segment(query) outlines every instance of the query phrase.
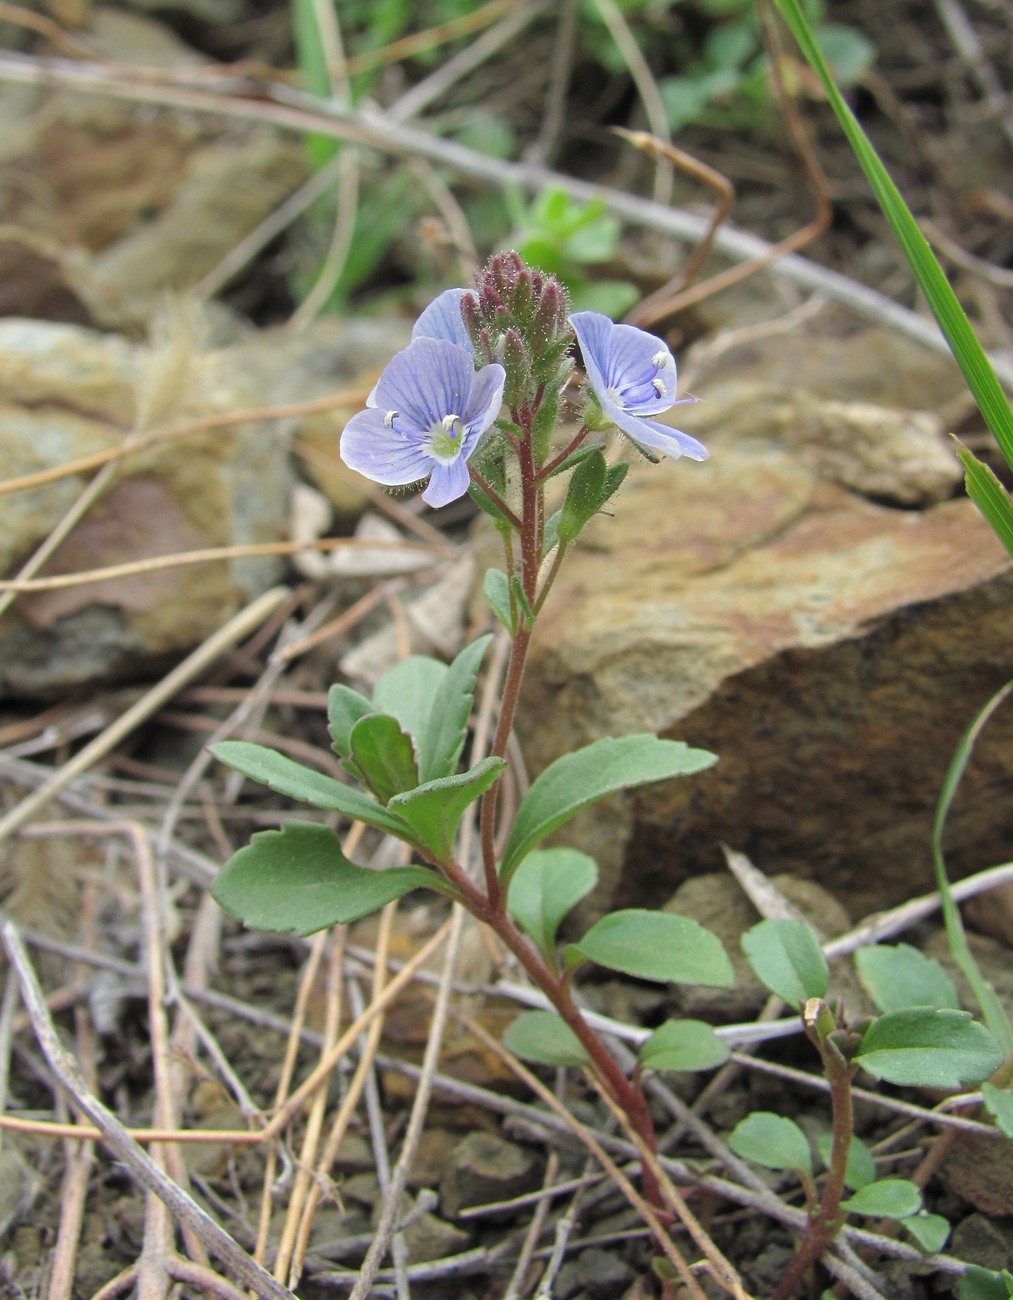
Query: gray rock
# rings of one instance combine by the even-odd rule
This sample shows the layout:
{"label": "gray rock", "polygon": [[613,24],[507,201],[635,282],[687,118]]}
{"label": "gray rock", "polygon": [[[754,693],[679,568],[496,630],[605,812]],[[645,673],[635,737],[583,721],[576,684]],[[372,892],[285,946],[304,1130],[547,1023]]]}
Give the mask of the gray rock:
{"label": "gray rock", "polygon": [[617,1300],[634,1279],[633,1270],[615,1253],[601,1248],[591,1247],[580,1254],[577,1263],[577,1277],[589,1295],[597,1300]]}
{"label": "gray rock", "polygon": [[532,1190],[537,1184],[540,1161],[535,1153],[488,1133],[476,1131],[469,1134],[454,1147],[440,1183],[441,1214],[452,1219],[464,1208],[502,1201]]}

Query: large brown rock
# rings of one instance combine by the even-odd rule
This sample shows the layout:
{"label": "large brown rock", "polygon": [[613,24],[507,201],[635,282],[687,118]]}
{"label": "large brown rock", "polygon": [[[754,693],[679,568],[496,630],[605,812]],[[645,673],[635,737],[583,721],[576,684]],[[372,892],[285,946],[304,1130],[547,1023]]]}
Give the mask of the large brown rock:
{"label": "large brown rock", "polygon": [[[647,730],[711,749],[720,756],[715,769],[601,806],[575,823],[568,838],[598,858],[603,882],[590,907],[660,904],[688,874],[720,868],[719,841],[744,851],[766,872],[790,871],[821,880],[856,916],[933,887],[928,844],[936,798],[953,749],[976,711],[1011,674],[1013,571],[995,538],[967,499],[945,500],[947,471],[939,435],[927,420],[884,405],[878,416],[841,401],[847,384],[837,376],[820,391],[789,388],[782,339],[755,361],[753,402],[741,368],[727,385],[700,375],[693,384],[707,404],[680,412],[682,427],[707,439],[711,460],[637,468],[616,501],[613,518],[596,520],[568,563],[537,628],[519,724],[532,773],[562,752],[602,735]],[[1013,722],[999,714],[986,731],[953,808],[947,842],[959,871],[1000,861],[1013,851],[1009,796],[1013,765]],[[874,438],[847,455],[856,421],[905,447],[893,485],[884,480],[885,459]],[[922,391],[930,408],[957,390],[953,377],[936,361],[924,374]],[[894,374],[906,399],[914,391],[910,374]],[[856,364],[871,367],[869,351],[852,344]],[[869,331],[868,350],[880,351],[878,332]],[[833,437],[836,418],[851,435]]]}

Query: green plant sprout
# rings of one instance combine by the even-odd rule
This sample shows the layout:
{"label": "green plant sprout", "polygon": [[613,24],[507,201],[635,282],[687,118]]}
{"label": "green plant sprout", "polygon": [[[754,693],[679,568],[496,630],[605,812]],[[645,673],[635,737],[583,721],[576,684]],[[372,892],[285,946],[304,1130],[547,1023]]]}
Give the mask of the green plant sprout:
{"label": "green plant sprout", "polygon": [[878,1178],[871,1154],[853,1132],[852,1082],[859,1069],[888,1084],[954,1089],[984,1081],[1003,1064],[1005,1053],[988,1029],[961,1009],[952,982],[940,964],[907,945],[865,947],[854,955],[859,978],[881,1014],[848,1025],[828,1006],[829,971],[816,934],[807,924],[791,920],[762,921],[743,936],[742,948],[755,974],[772,993],[800,1009],[804,1031],[818,1053],[830,1089],[832,1132],[816,1143],[827,1172],[822,1191],[817,1188],[809,1140],[795,1120],[765,1111],[747,1115],[730,1134],[729,1146],[737,1154],[769,1169],[794,1171],[802,1183],[808,1219],[802,1243],[771,1299],[788,1300],[805,1274],[839,1232],[849,1214],[896,1220],[927,1254],[942,1250],[950,1232],[946,1219],[923,1211],[920,1188],[906,1179]]}

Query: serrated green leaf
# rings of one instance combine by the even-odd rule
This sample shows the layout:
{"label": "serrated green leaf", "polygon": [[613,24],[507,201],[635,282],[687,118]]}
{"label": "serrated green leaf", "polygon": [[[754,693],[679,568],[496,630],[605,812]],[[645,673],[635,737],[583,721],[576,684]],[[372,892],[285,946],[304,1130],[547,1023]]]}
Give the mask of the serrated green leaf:
{"label": "serrated green leaf", "polygon": [[556,1013],[547,1011],[529,1011],[522,1014],[509,1025],[503,1036],[504,1045],[522,1059],[542,1064],[561,1067],[584,1065],[589,1059],[588,1054],[573,1031]]}
{"label": "serrated green leaf", "polygon": [[671,1020],[660,1026],[642,1045],[638,1054],[641,1067],[661,1071],[696,1071],[712,1069],[724,1063],[730,1054],[727,1044],[706,1021],[688,1020]]}
{"label": "serrated green leaf", "polygon": [[352,728],[361,718],[377,711],[370,700],[356,691],[344,685],[334,685],[329,689],[327,702],[328,728],[333,744],[334,751],[343,759],[349,758],[351,752],[350,737]]}
{"label": "serrated green leaf", "polygon": [[982,1092],[986,1108],[995,1119],[998,1129],[1008,1138],[1013,1139],[1013,1091],[1007,1088],[1001,1089],[986,1081],[982,1086]]}
{"label": "serrated green leaf", "polygon": [[512,637],[516,631],[516,621],[515,612],[511,602],[510,583],[506,573],[496,568],[490,568],[486,570],[483,585],[483,594],[497,620],[503,625]]}
{"label": "serrated green leaf", "polygon": [[863,986],[881,1011],[893,1011],[916,1007],[945,1007],[959,1009],[959,1000],[953,983],[940,963],[907,944],[892,945],[873,945],[858,949],[854,954],[857,973]]}
{"label": "serrated green leaf", "polygon": [[429,719],[433,700],[449,670],[447,665],[429,656],[411,655],[400,661],[385,672],[377,683],[373,693],[374,711],[389,714],[396,718],[403,730],[412,738],[417,750]]}
{"label": "serrated green leaf", "polygon": [[852,1197],[841,1202],[841,1207],[850,1213],[895,1219],[903,1219],[918,1213],[921,1207],[921,1192],[915,1184],[904,1179],[882,1179],[860,1188]]}
{"label": "serrated green leaf", "polygon": [[818,938],[810,926],[802,922],[789,919],[761,921],[742,936],[741,945],[753,971],[765,986],[789,1005],[795,1007],[811,998],[825,998],[828,989],[829,971]]}
{"label": "serrated green leaf", "polygon": [[951,1226],[948,1220],[943,1216],[922,1211],[921,1213],[904,1218],[900,1222],[905,1229],[915,1240],[920,1248],[927,1253],[934,1254],[943,1249],[950,1235]]}
{"label": "serrated green leaf", "polygon": [[464,811],[492,785],[507,764],[503,758],[488,756],[468,772],[436,779],[391,798],[389,806],[412,830],[415,843],[428,850],[437,861],[446,864],[454,857],[454,839]]}
{"label": "serrated green leaf", "polygon": [[1008,1300],[1013,1294],[1013,1276],[1005,1269],[1000,1272],[995,1272],[976,1265],[969,1265],[962,1276],[958,1300]]}
{"label": "serrated green leaf", "polygon": [[394,795],[415,788],[419,783],[419,776],[411,737],[403,731],[397,719],[387,714],[373,713],[359,720],[352,729],[350,737],[351,758],[367,786],[382,803],[387,804]]}
{"label": "serrated green leaf", "polygon": [[692,774],[703,770],[717,761],[716,756],[706,751],[691,748],[682,742],[662,740],[648,733],[617,738],[604,738],[555,760],[534,781],[518,808],[501,863],[501,875],[505,884],[524,856],[549,834],[570,819],[581,809],[612,793],[675,776]]}
{"label": "serrated green leaf", "polygon": [[919,1008],[886,1013],[871,1024],[864,1036],[856,1061],[875,1077],[894,1084],[940,1088],[953,1088],[979,1083],[993,1073],[1003,1061],[1003,1053],[991,1033],[967,1013],[946,1008],[936,1009]]}
{"label": "serrated green leaf", "polygon": [[658,982],[730,987],[734,984],[733,968],[718,937],[693,920],[672,913],[630,909],[608,914],[591,927],[581,940],[567,950],[599,965],[639,978]]}
{"label": "serrated green leaf", "polygon": [[812,1162],[808,1141],[800,1127],[792,1120],[770,1112],[753,1112],[740,1121],[729,1137],[728,1144],[734,1153],[763,1167],[778,1170],[797,1170],[805,1174],[812,1174]]}
{"label": "serrated green leaf", "polygon": [[[864,1142],[852,1135],[849,1145],[844,1182],[847,1187],[856,1191],[874,1182],[877,1176],[873,1156]],[[815,1142],[816,1147],[825,1167],[829,1168],[832,1155],[833,1135],[830,1131],[818,1135]]]}
{"label": "serrated green leaf", "polygon": [[565,544],[572,543],[598,511],[605,498],[607,467],[604,455],[596,447],[574,470],[569,481],[557,528],[558,539]]}
{"label": "serrated green leaf", "polygon": [[533,851],[525,858],[509,880],[508,911],[544,954],[553,953],[558,926],[570,910],[592,890],[597,882],[597,867],[593,859],[576,849],[558,847]]}
{"label": "serrated green leaf", "polygon": [[419,777],[423,783],[451,775],[456,772],[467,734],[467,727],[473,707],[476,678],[484,653],[493,637],[487,634],[466,646],[450,664],[433,698],[428,718],[418,742]]}
{"label": "serrated green leaf", "polygon": [[265,785],[278,792],[320,808],[339,812],[350,818],[384,830],[402,839],[408,838],[408,829],[404,822],[364,793],[304,766],[266,747],[242,741],[222,741],[210,747],[216,758],[251,779]]}
{"label": "serrated green leaf", "polygon": [[349,923],[373,912],[416,888],[424,887],[452,893],[450,886],[434,871],[419,867],[392,868],[378,872],[355,865],[343,855],[337,835],[320,824],[292,821],[278,829],[258,833],[224,865],[211,885],[211,894],[223,909],[255,930],[307,935],[337,923]]}

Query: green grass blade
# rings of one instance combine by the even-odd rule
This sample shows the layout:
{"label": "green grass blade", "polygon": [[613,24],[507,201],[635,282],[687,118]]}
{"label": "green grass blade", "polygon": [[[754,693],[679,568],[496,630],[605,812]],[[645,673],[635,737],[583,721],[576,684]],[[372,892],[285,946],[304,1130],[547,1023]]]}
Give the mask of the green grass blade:
{"label": "green grass blade", "polygon": [[891,226],[990,430],[994,435],[1008,464],[1013,468],[1013,413],[991,366],[943,272],[915,220],[854,115],[839,92],[797,0],[775,0],[805,57],[822,83],[825,92]]}
{"label": "green grass blade", "polygon": [[992,714],[1013,690],[1012,680],[995,693],[979,712],[961,739],[945,776],[936,811],[932,835],[932,852],[948,944],[955,960],[971,987],[985,1023],[1008,1057],[1013,1054],[1013,1032],[1008,1018],[993,988],[983,978],[967,942],[959,912],[946,875],[942,844],[947,815],[978,737]]}
{"label": "green grass blade", "polygon": [[1013,505],[1008,494],[989,467],[977,459],[969,449],[961,448],[957,454],[965,470],[965,487],[968,495],[974,502],[1009,554],[1013,558]]}

